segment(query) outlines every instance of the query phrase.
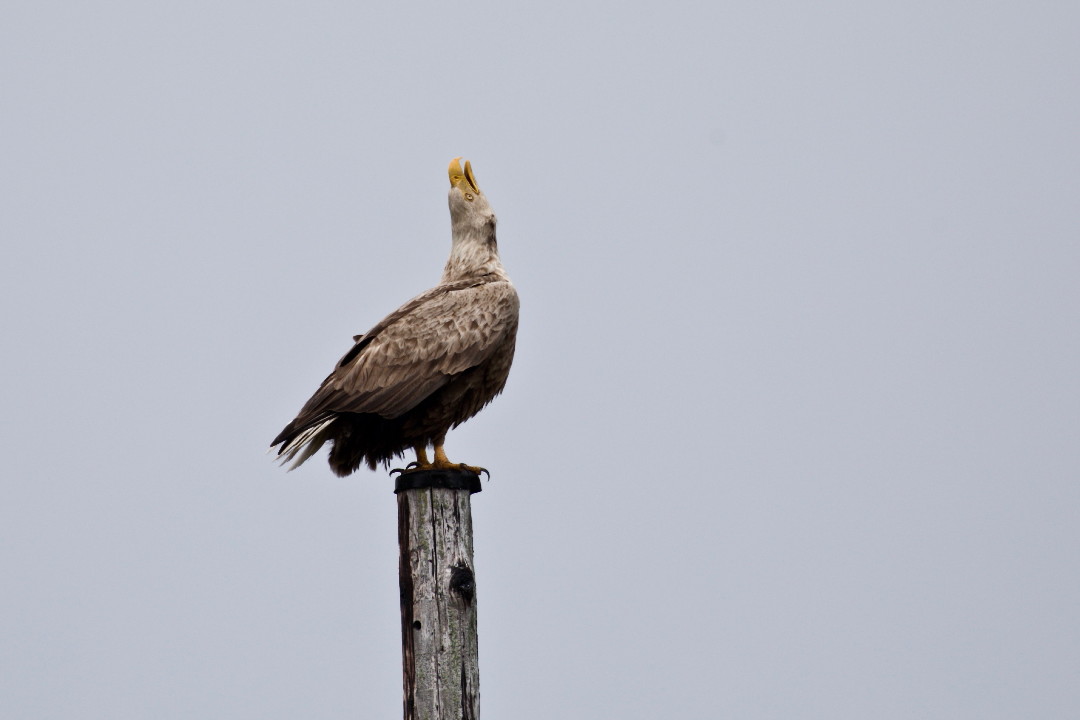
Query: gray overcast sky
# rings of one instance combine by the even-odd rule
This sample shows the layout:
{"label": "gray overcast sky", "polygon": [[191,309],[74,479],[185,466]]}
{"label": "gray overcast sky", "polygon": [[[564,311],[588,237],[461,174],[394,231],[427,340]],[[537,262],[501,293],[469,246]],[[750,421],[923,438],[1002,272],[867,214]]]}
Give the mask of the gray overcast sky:
{"label": "gray overcast sky", "polygon": [[1080,483],[1080,6],[1074,3],[624,3],[62,2],[8,0],[0,11],[0,202],[4,498],[0,505],[0,717],[64,719],[399,717],[400,670],[394,498],[385,472],[335,479],[321,458],[288,475],[263,452],[359,332],[438,279],[449,245],[446,162],[464,154],[500,216],[500,248],[524,302],[517,358],[505,395],[448,440],[450,457],[490,467],[494,478],[474,501],[480,618],[482,704],[485,718],[1061,719],[1080,717]]}

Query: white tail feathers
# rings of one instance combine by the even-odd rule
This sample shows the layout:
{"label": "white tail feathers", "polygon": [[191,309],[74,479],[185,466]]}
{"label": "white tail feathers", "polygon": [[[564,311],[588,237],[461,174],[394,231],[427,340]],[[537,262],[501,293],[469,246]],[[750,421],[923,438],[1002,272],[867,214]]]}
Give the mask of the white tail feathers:
{"label": "white tail feathers", "polygon": [[278,462],[283,465],[292,462],[287,469],[291,471],[300,466],[320,449],[328,438],[323,432],[336,418],[332,416],[306,429],[286,443],[279,452]]}

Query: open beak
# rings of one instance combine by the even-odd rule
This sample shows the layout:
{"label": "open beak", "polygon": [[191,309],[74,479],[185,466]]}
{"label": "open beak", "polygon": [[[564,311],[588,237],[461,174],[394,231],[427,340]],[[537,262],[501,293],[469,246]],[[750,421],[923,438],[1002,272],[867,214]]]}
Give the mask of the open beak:
{"label": "open beak", "polygon": [[450,162],[448,170],[450,183],[453,187],[463,186],[462,189],[468,191],[479,194],[480,192],[473,174],[470,161],[466,161],[463,171],[460,162],[461,158],[459,157],[454,159]]}

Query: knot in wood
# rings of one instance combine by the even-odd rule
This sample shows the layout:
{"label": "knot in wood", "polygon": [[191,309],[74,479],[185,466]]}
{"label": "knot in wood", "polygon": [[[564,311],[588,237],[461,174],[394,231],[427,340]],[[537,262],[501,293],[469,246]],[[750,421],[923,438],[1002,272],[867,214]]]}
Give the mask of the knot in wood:
{"label": "knot in wood", "polygon": [[475,581],[473,572],[469,567],[462,565],[451,567],[451,574],[449,584],[450,590],[460,596],[466,604],[471,604],[475,593]]}

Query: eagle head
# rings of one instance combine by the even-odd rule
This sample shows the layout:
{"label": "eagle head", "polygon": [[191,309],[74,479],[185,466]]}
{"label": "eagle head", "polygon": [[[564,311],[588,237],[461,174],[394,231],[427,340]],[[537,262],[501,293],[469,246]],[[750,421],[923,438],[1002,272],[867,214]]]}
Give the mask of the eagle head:
{"label": "eagle head", "polygon": [[494,225],[494,214],[485,196],[478,186],[470,162],[466,161],[463,170],[460,157],[450,161],[448,171],[450,184],[449,199],[449,206],[453,225],[462,228],[481,228]]}

